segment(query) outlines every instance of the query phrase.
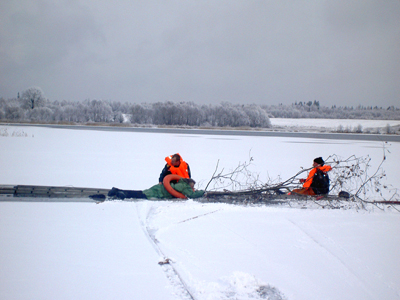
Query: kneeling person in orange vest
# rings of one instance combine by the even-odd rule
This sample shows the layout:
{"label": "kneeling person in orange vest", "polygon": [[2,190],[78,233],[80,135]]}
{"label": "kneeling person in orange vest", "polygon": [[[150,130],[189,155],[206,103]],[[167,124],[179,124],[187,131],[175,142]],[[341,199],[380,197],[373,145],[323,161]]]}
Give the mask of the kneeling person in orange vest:
{"label": "kneeling person in orange vest", "polygon": [[313,165],[313,169],[309,173],[307,179],[300,179],[300,182],[303,183],[303,188],[299,189],[294,189],[291,193],[297,194],[308,195],[323,195],[329,193],[329,177],[327,173],[332,170],[332,166],[326,165],[322,157],[314,158]]}
{"label": "kneeling person in orange vest", "polygon": [[166,164],[161,173],[159,177],[159,184],[162,184],[165,177],[166,176],[170,174],[178,175],[182,177],[183,178],[191,178],[191,174],[189,166],[182,158],[179,153],[176,153],[176,154],[169,156],[165,158]]}

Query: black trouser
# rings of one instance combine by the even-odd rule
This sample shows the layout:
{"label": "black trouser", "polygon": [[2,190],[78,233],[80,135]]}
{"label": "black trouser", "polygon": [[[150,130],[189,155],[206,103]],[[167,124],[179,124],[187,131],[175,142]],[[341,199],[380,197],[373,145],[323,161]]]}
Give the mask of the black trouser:
{"label": "black trouser", "polygon": [[134,198],[139,199],[144,198],[142,199],[147,199],[147,197],[142,191],[126,190],[122,190],[126,196],[126,198]]}
{"label": "black trouser", "polygon": [[140,190],[141,191],[127,190],[122,190],[114,187],[108,192],[108,196],[111,197],[115,197],[119,199],[132,198],[143,199],[147,199],[146,195]]}

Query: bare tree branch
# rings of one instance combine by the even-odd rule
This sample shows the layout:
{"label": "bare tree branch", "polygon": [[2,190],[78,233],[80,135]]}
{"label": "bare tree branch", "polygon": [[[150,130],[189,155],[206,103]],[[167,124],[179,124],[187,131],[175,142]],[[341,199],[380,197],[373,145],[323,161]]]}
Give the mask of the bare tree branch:
{"label": "bare tree branch", "polygon": [[[341,158],[335,154],[331,155],[327,158],[326,163],[332,166],[332,170],[329,174],[331,181],[331,186],[329,195],[323,197],[324,202],[318,201],[315,197],[297,196],[301,200],[310,200],[319,206],[323,207],[338,208],[343,207],[343,201],[350,203],[358,209],[365,209],[366,205],[373,205],[380,209],[385,205],[390,205],[393,207],[400,204],[398,189],[382,183],[386,176],[383,169],[383,165],[386,159],[387,148],[383,144],[383,158],[375,171],[370,176],[368,174],[371,168],[371,159],[369,156],[365,157],[357,157],[353,155],[345,159]],[[283,181],[279,178],[274,180],[270,179],[265,183],[260,182],[259,175],[250,171],[251,162],[254,160],[251,156],[248,162],[239,163],[237,167],[230,171],[224,173],[224,169],[218,172],[219,164],[219,159],[216,168],[206,187],[206,189],[213,183],[213,189],[207,193],[207,197],[215,199],[219,197],[227,197],[233,201],[255,202],[284,199],[294,201],[296,197],[291,198],[285,194],[295,188],[300,188],[299,177],[313,168],[303,169],[293,176]],[[347,191],[350,195],[350,199],[339,198],[338,195],[340,191]]]}

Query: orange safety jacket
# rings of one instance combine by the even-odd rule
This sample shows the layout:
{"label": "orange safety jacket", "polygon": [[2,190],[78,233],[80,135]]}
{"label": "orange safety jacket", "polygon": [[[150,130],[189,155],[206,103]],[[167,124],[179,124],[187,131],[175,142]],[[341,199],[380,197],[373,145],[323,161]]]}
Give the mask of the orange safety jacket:
{"label": "orange safety jacket", "polygon": [[311,186],[313,179],[314,175],[317,171],[317,169],[319,169],[324,172],[328,172],[332,170],[332,167],[328,165],[322,165],[324,166],[319,166],[312,169],[309,174],[306,180],[303,185],[304,188],[309,188]]}
{"label": "orange safety jacket", "polygon": [[173,155],[166,157],[165,160],[169,166],[170,167],[169,170],[172,174],[175,174],[180,176],[184,178],[190,178],[189,175],[188,166],[186,162],[184,161],[183,160],[181,156],[180,164],[178,167],[172,166],[171,162],[172,156]]}

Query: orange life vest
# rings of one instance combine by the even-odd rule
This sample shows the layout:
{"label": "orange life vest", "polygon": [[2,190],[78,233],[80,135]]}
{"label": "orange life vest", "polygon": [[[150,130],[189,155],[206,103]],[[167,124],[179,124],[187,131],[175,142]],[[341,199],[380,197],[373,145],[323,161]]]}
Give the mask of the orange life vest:
{"label": "orange life vest", "polygon": [[[169,169],[172,174],[178,175],[184,178],[189,178],[188,166],[186,162],[184,161],[183,160],[181,156],[180,164],[178,167],[172,166],[171,162],[172,156],[173,155],[166,157],[165,160],[170,167]],[[177,154],[179,155],[178,152]]]}
{"label": "orange life vest", "polygon": [[328,165],[322,165],[324,166],[319,166],[312,169],[309,174],[306,180],[303,185],[304,188],[309,188],[311,186],[313,179],[315,172],[316,174],[317,169],[319,169],[324,172],[328,172],[332,170],[332,167]]}

